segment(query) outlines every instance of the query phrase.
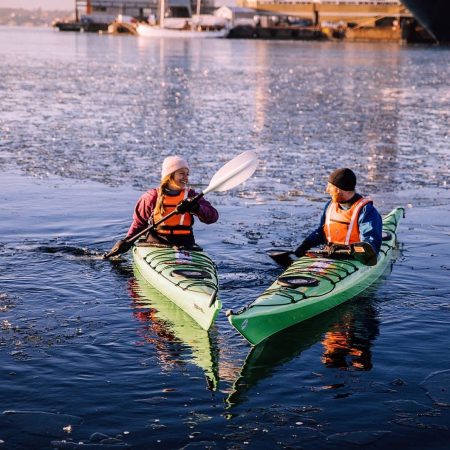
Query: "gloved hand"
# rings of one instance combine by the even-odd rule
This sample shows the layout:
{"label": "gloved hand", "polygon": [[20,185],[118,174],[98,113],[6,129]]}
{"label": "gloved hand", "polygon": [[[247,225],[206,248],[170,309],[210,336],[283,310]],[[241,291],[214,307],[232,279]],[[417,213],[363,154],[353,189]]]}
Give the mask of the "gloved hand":
{"label": "gloved hand", "polygon": [[124,239],[117,241],[108,254],[109,256],[113,256],[127,252],[132,246],[133,244]]}
{"label": "gloved hand", "polygon": [[328,256],[333,257],[331,256],[339,257],[339,256],[343,257],[350,256],[352,253],[352,248],[350,245],[336,244],[329,244],[327,245],[326,245],[324,250],[327,252]]}
{"label": "gloved hand", "polygon": [[329,257],[333,256],[335,252],[335,248],[334,244],[328,244],[324,246],[324,251],[328,257]]}
{"label": "gloved hand", "polygon": [[193,200],[193,198],[188,198],[180,202],[177,206],[177,211],[179,214],[183,214],[187,212],[191,212],[194,213],[198,212],[200,205],[199,207],[198,201]]}

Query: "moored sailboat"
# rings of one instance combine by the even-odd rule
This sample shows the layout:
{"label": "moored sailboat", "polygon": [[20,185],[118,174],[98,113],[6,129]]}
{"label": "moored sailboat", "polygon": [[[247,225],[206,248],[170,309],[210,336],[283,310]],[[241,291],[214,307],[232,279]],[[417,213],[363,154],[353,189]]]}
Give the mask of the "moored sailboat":
{"label": "moored sailboat", "polygon": [[200,15],[200,0],[197,0],[197,7],[196,14],[192,16],[192,13],[189,1],[181,0],[170,0],[167,5],[165,0],[160,0],[159,5],[159,24],[153,19],[148,23],[141,22],[137,24],[136,31],[139,36],[161,38],[217,38],[226,37],[229,31],[227,22],[225,19],[209,15]]}

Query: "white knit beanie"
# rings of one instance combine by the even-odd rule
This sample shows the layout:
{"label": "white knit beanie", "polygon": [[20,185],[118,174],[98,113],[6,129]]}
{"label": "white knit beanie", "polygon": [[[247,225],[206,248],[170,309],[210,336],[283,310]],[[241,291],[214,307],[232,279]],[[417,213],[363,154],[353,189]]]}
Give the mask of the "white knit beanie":
{"label": "white knit beanie", "polygon": [[164,159],[162,166],[161,175],[161,179],[164,179],[167,175],[171,174],[177,170],[184,168],[188,168],[189,170],[189,166],[187,162],[182,158],[178,156],[169,156]]}

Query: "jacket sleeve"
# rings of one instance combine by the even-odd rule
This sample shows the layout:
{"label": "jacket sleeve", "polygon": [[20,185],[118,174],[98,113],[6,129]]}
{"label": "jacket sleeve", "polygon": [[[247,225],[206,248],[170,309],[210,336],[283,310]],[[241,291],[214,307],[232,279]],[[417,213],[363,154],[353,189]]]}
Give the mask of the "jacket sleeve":
{"label": "jacket sleeve", "polygon": [[382,241],[382,219],[380,215],[371,202],[362,208],[362,209],[358,219],[358,222],[360,234],[360,238],[362,242],[368,242],[373,248],[378,255],[380,249]]}
{"label": "jacket sleeve", "polygon": [[328,202],[325,206],[321,217],[319,226],[308,235],[299,246],[296,251],[306,251],[312,248],[326,243],[326,239],[325,234],[323,228],[325,221],[325,214],[327,209],[330,202]]}
{"label": "jacket sleeve", "polygon": [[134,235],[147,227],[152,216],[154,208],[156,204],[157,196],[157,189],[151,189],[145,193],[141,196],[136,204],[134,211],[133,217],[133,221],[127,233],[127,237]]}
{"label": "jacket sleeve", "polygon": [[[199,206],[197,210],[193,214],[198,217],[201,222],[208,224],[215,223],[218,219],[219,215],[217,210],[213,207],[209,201],[208,202],[203,196],[199,201]],[[192,189],[189,193],[189,197],[193,197],[198,194],[194,191]]]}

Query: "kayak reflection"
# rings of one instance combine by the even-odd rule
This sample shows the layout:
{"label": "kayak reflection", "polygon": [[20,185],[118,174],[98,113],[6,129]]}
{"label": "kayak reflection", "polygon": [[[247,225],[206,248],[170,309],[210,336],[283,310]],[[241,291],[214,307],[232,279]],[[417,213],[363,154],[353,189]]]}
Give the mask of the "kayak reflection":
{"label": "kayak reflection", "polygon": [[376,316],[376,311],[370,304],[366,304],[364,308],[355,307],[351,310],[344,313],[339,322],[331,326],[329,330],[324,335],[321,342],[324,348],[324,350],[321,360],[325,366],[330,368],[362,370],[367,371],[372,369],[372,359],[371,344],[375,339],[378,334],[379,322]]}
{"label": "kayak reflection", "polygon": [[247,400],[247,393],[263,379],[272,377],[275,369],[301,355],[301,353],[320,341],[323,347],[321,362],[328,368],[335,368],[343,370],[359,370],[368,371],[372,369],[372,356],[371,347],[379,332],[379,321],[377,313],[370,300],[361,298],[350,303],[277,333],[251,349],[245,361],[239,376],[232,386],[232,390],[226,400],[228,407],[233,407]]}
{"label": "kayak reflection", "polygon": [[138,270],[134,268],[134,279],[129,280],[129,291],[133,300],[134,316],[140,321],[148,324],[143,333],[143,339],[153,345],[161,365],[165,369],[177,366],[184,366],[186,362],[186,355],[185,346],[189,347],[192,357],[187,360],[202,369],[205,375],[208,389],[213,391],[217,390],[219,381],[218,368],[218,345],[211,329],[210,334],[203,329],[191,318],[173,303],[145,281]]}

